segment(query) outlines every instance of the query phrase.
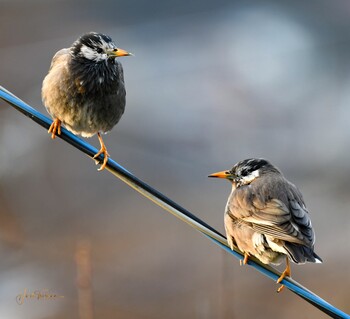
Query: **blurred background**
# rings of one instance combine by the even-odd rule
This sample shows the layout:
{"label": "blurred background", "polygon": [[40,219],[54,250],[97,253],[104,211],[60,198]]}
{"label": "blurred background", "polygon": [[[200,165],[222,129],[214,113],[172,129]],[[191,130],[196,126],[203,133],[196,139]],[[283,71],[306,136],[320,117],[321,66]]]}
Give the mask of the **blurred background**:
{"label": "blurred background", "polygon": [[[303,191],[316,233],[316,251],[324,260],[323,264],[292,265],[293,277],[325,299],[349,313],[350,258],[349,251],[350,227],[350,3],[342,0],[277,1],[209,0],[141,1],[0,0],[0,84],[46,114],[40,97],[41,84],[55,52],[71,43],[86,31],[97,31],[110,35],[120,47],[134,53],[136,57],[122,58],[127,91],[127,109],[121,121],[104,139],[113,159],[223,233],[223,212],[231,186],[226,182],[207,179],[209,173],[230,168],[238,161],[250,157],[266,157]],[[44,129],[0,101],[0,317],[13,319],[100,318],[296,318],[328,318],[319,311],[287,290],[280,294],[274,293],[278,285],[248,267],[240,267],[239,262],[183,223],[145,199],[106,172],[98,172],[94,162],[58,138],[53,141]],[[27,300],[19,306],[14,298],[25,290],[31,291],[46,289],[65,297],[52,300]],[[95,136],[87,141],[99,147]]]}

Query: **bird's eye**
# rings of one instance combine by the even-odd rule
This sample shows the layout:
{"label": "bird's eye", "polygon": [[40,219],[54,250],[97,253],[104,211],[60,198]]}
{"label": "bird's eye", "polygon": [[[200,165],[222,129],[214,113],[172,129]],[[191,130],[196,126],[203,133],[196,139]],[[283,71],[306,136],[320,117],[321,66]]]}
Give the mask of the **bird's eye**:
{"label": "bird's eye", "polygon": [[116,52],[119,50],[116,48],[114,48],[113,51]]}
{"label": "bird's eye", "polygon": [[100,53],[104,52],[103,51],[102,48],[97,48],[97,52]]}

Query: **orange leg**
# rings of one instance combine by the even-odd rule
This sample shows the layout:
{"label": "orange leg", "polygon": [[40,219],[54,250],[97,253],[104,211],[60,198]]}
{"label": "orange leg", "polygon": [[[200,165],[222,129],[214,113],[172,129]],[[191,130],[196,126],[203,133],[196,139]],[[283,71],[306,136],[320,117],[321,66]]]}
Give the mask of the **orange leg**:
{"label": "orange leg", "polygon": [[106,166],[108,159],[109,155],[110,156],[107,151],[106,147],[100,134],[101,133],[97,133],[98,137],[101,147],[98,153],[94,155],[94,159],[98,157],[99,155],[103,154],[104,156],[103,162],[101,166],[98,170],[98,171],[102,171]]}
{"label": "orange leg", "polygon": [[[277,283],[280,283],[286,276],[291,277],[291,269],[289,259],[290,258],[286,257],[286,267],[285,269],[279,278],[278,277]],[[278,289],[277,291],[278,293],[282,291],[284,287],[284,285],[281,285]]]}
{"label": "orange leg", "polygon": [[240,260],[240,265],[243,266],[241,265],[246,265],[248,261],[249,255],[249,254],[245,252],[244,255],[244,259],[242,260]]}
{"label": "orange leg", "polygon": [[50,127],[48,131],[48,133],[52,133],[51,138],[54,139],[56,138],[56,134],[61,135],[61,121],[57,118],[55,118]]}

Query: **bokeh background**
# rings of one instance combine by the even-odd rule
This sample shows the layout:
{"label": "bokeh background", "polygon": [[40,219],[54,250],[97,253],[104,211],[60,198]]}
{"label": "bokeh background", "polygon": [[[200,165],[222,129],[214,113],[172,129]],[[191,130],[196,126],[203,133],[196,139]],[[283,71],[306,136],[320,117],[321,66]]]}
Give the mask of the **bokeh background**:
{"label": "bokeh background", "polygon": [[[229,168],[237,161],[250,157],[268,157],[302,191],[311,214],[317,237],[316,250],[325,263],[293,266],[293,277],[342,310],[350,312],[350,253],[350,2],[342,0],[238,1],[227,0],[129,1],[0,0],[0,83],[45,114],[40,97],[41,83],[48,70],[52,56],[57,50],[70,45],[82,32],[97,31],[110,35],[119,46],[134,53],[135,57],[123,58],[127,95],[127,108],[120,124],[104,138],[112,157],[139,177],[158,189],[222,232],[224,207],[230,190],[229,183],[206,178],[209,173]],[[22,319],[91,318],[327,318],[323,314],[287,290],[281,294],[275,294],[276,285],[249,267],[240,267],[238,261],[189,227],[142,197],[106,172],[98,172],[93,162],[60,139],[52,141],[44,129],[0,101],[0,318]],[[25,290],[31,291],[45,289],[65,297],[52,300],[27,300],[19,306],[14,298]],[[97,147],[99,142],[95,136],[88,141]]]}

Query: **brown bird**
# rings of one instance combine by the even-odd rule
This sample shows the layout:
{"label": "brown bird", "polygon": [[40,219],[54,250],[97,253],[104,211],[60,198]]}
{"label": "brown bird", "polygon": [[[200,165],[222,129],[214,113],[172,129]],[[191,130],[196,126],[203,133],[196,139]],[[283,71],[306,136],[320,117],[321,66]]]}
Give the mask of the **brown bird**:
{"label": "brown bird", "polygon": [[122,56],[128,56],[132,54],[117,47],[109,36],[100,33],[90,32],[82,36],[72,44],[70,48],[62,49],[54,55],[49,71],[43,82],[42,89],[42,100],[48,112],[54,120],[48,131],[51,135],[52,139],[61,134],[61,123],[74,134],[78,134],[84,137],[91,137],[97,133],[101,148],[93,158],[97,158],[100,154],[104,155],[103,163],[99,170],[103,170],[107,163],[109,155],[100,133],[107,133],[118,123],[125,109],[125,99],[126,95],[122,65],[115,58]]}
{"label": "brown bird", "polygon": [[[322,259],[314,252],[315,235],[312,226],[309,214],[306,208],[302,195],[298,189],[283,176],[280,170],[264,159],[246,159],[235,164],[231,170],[219,172],[209,175],[209,177],[224,178],[229,180],[232,184],[232,189],[227,202],[224,221],[228,244],[232,250],[235,245],[244,253],[243,265],[247,263],[249,256],[254,256],[263,263],[279,265],[285,256],[286,260],[286,268],[277,281],[278,284],[287,276],[291,277],[290,258],[294,263],[301,264],[306,262],[321,263]],[[278,290],[278,293],[284,288],[283,284]]]}

